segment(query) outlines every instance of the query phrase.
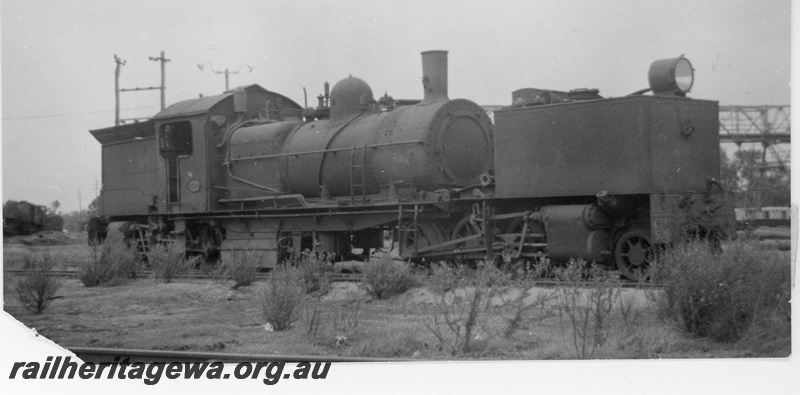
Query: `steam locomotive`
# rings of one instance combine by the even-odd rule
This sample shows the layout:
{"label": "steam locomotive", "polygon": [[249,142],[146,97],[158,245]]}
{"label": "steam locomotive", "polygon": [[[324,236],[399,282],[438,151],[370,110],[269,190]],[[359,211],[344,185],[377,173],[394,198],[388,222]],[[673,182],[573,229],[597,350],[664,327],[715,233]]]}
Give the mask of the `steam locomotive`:
{"label": "steam locomotive", "polygon": [[17,201],[9,200],[3,206],[3,236],[9,236],[28,235],[45,230],[54,231],[62,231],[64,222],[61,216],[54,214],[48,214],[46,206],[38,205],[25,201]]}
{"label": "steam locomotive", "polygon": [[652,260],[656,246],[695,236],[723,239],[735,226],[732,202],[719,181],[718,102],[686,98],[694,79],[692,65],[683,57],[655,61],[649,71],[650,88],[620,98],[602,98],[597,90],[579,89],[566,92],[527,88],[512,92],[512,105],[489,114],[473,101],[448,98],[447,51],[422,52],[422,100],[397,100],[387,95],[376,99],[368,83],[351,75],[329,88],[327,82],[316,106],[305,108],[287,97],[252,84],[222,94],[177,102],[146,121],[90,131],[102,147],[102,210],[108,221],[108,231],[143,243],[168,242],[183,252],[226,261],[242,250],[255,252],[263,267],[273,267],[306,251],[324,255],[333,260],[353,258],[383,246],[385,234],[391,234],[403,259],[422,261],[490,259],[509,264],[546,258],[556,261],[579,258],[612,266],[631,279]]}

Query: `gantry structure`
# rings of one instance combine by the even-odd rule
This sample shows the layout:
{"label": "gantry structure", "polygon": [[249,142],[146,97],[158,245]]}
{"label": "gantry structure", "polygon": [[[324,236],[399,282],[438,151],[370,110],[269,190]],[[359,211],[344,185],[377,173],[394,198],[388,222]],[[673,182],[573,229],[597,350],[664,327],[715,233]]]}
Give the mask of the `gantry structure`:
{"label": "gantry structure", "polygon": [[749,210],[760,210],[764,199],[764,191],[770,189],[775,186],[769,180],[775,177],[790,177],[791,107],[787,105],[763,105],[761,106],[720,106],[719,115],[719,129],[721,145],[732,144],[739,150],[746,149],[752,151],[760,152],[760,157],[753,163],[754,169],[745,169],[745,171],[756,171],[749,174],[756,174],[755,183],[748,188],[748,194],[743,201]]}
{"label": "gantry structure", "polygon": [[740,148],[745,144],[751,145],[750,149],[754,149],[760,145],[762,152],[760,165],[762,169],[773,169],[789,172],[789,160],[788,151],[791,140],[791,113],[789,105],[763,105],[761,106],[720,106],[719,113],[720,143],[734,143]]}

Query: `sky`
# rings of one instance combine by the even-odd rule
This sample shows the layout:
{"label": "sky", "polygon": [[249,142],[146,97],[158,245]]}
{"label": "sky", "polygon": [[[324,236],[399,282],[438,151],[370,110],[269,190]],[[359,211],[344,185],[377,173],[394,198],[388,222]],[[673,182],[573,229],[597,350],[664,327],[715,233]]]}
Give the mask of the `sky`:
{"label": "sky", "polygon": [[[724,105],[790,104],[791,6],[790,1],[726,0],[482,1],[224,1],[4,0],[0,6],[2,81],[2,197],[48,205],[58,199],[64,213],[86,207],[96,194],[95,185],[101,182],[100,145],[88,131],[114,125],[114,54],[125,60],[120,79],[120,88],[151,87],[160,85],[160,63],[147,59],[166,51],[166,103],[224,92],[224,76],[213,72],[230,69],[230,88],[254,83],[303,103],[303,87],[308,90],[309,104],[314,105],[326,81],[332,83],[353,74],[369,83],[377,97],[387,93],[397,99],[422,98],[420,51],[440,49],[449,51],[449,97],[466,98],[482,105],[509,105],[512,91],[526,87],[560,90],[597,87],[603,96],[621,96],[647,87],[647,71],[651,61],[685,54],[695,68],[695,83],[690,97],[720,101]],[[122,118],[146,118],[160,111],[159,91],[121,93]]]}

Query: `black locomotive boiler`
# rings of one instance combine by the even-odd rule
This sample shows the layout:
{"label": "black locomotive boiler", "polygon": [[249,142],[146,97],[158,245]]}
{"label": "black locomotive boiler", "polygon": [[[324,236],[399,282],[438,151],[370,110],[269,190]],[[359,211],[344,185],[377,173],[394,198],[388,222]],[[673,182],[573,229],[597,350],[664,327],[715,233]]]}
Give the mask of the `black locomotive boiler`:
{"label": "black locomotive boiler", "polygon": [[691,65],[684,57],[656,61],[650,66],[650,88],[622,98],[602,98],[596,90],[551,91],[528,88],[512,92],[512,106],[493,112],[493,120],[479,105],[468,100],[447,98],[447,51],[422,52],[423,100],[395,100],[387,95],[376,100],[368,83],[351,75],[320,95],[317,108],[304,108],[285,96],[252,84],[222,94],[178,102],[144,122],[91,131],[102,146],[102,210],[109,222],[108,230],[145,243],[168,242],[184,252],[227,261],[240,251],[255,251],[263,267],[272,267],[307,250],[334,259],[349,259],[383,246],[384,233],[389,231],[398,242],[399,257],[420,261],[487,259],[520,262],[546,256],[553,260],[580,258],[617,267],[628,278],[652,259],[652,249],[687,236],[722,238],[733,228],[733,204],[719,182],[718,102],[686,98],[694,80]]}

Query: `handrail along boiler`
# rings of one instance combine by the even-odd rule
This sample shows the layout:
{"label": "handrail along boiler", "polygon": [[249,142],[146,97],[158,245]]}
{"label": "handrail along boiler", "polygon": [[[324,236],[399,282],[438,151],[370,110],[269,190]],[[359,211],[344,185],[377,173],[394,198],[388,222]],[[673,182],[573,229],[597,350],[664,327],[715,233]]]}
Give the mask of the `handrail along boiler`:
{"label": "handrail along boiler", "polygon": [[395,100],[387,94],[376,100],[368,83],[351,75],[323,91],[315,108],[304,108],[285,96],[251,84],[222,94],[177,102],[144,122],[91,131],[102,146],[102,180],[101,208],[108,221],[108,230],[142,243],[169,242],[182,252],[231,261],[238,252],[253,251],[264,267],[272,267],[305,251],[326,255],[330,259],[349,259],[383,246],[385,232],[398,241],[400,257],[419,261],[492,259],[510,264],[547,257],[554,261],[581,258],[616,267],[629,278],[650,261],[654,247],[688,236],[723,238],[733,227],[732,201],[719,184],[718,102],[686,98],[694,80],[691,64],[683,57],[655,61],[649,70],[650,88],[620,98],[602,98],[596,90],[580,89],[567,92],[527,88],[512,92],[512,105],[489,115],[473,101],[448,98],[447,51],[422,52],[423,100]]}

